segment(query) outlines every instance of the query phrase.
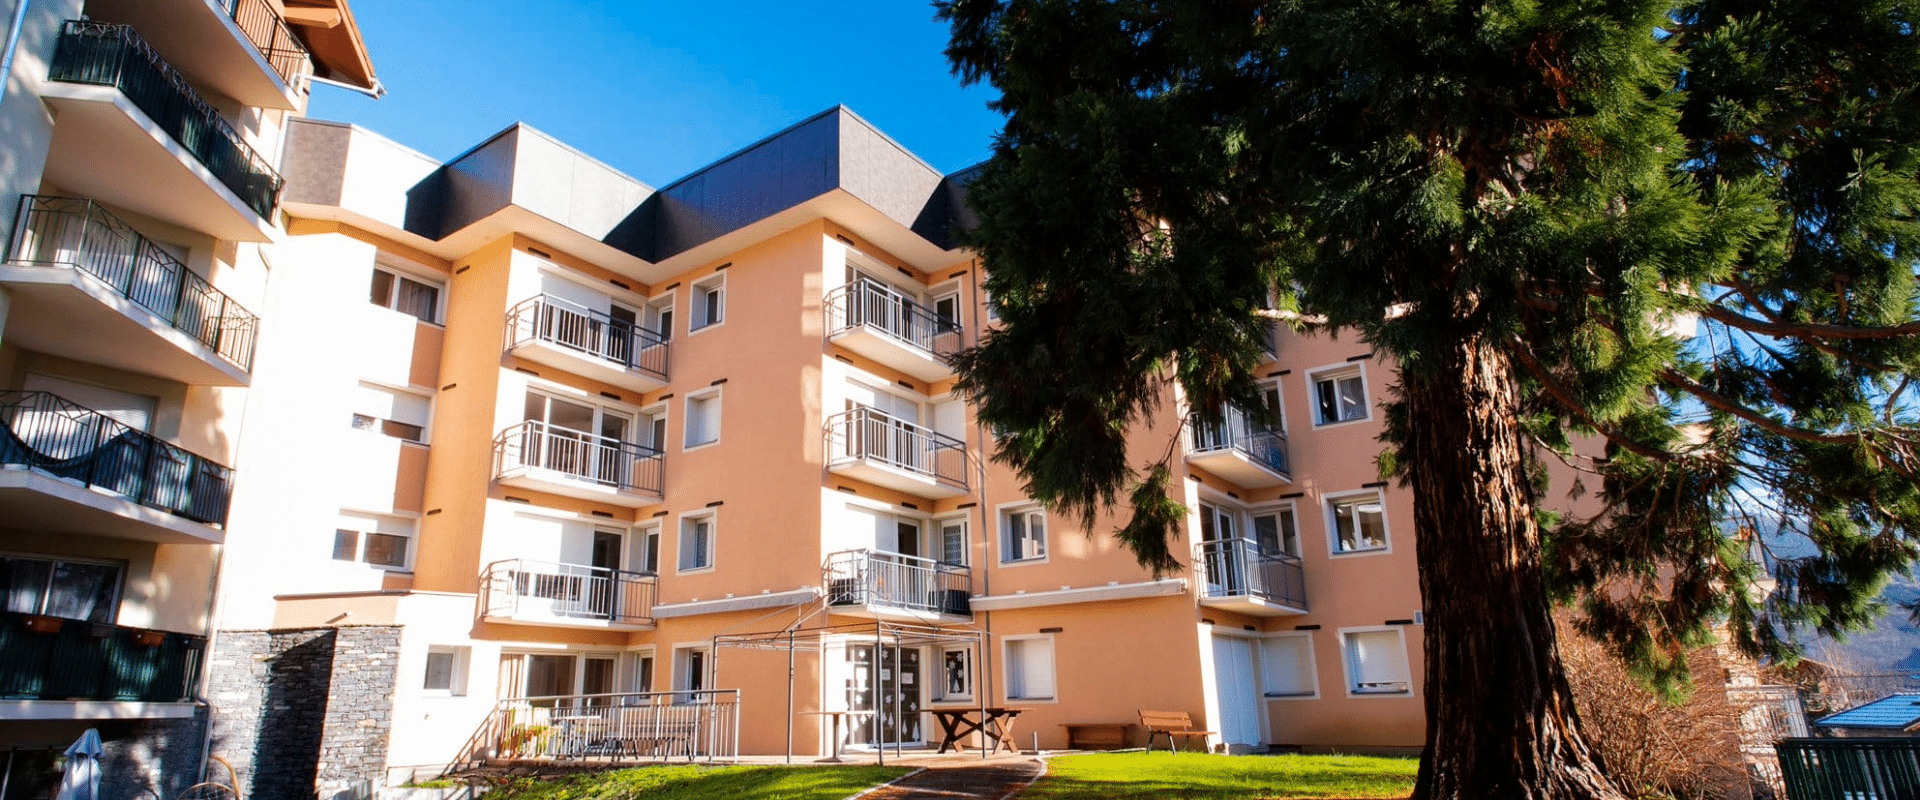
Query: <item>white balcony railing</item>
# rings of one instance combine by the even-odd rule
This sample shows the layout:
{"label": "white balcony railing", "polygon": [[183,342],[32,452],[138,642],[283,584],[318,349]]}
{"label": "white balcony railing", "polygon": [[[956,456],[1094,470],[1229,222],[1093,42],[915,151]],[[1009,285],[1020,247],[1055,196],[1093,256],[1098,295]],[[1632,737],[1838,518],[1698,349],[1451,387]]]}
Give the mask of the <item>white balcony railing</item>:
{"label": "white balcony railing", "polygon": [[484,579],[487,617],[543,622],[583,621],[650,625],[654,623],[653,612],[657,586],[653,573],[513,558],[488,565]]}

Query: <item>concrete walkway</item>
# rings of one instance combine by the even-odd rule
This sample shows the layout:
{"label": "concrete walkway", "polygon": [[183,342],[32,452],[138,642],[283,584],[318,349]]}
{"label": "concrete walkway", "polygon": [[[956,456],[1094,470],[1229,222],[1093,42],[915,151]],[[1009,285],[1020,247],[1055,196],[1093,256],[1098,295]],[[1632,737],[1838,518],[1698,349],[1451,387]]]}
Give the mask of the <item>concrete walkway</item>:
{"label": "concrete walkway", "polygon": [[859,796],[860,800],[1007,800],[1021,791],[1044,773],[1046,767],[1040,759],[1028,757],[1017,759],[1000,759],[985,761],[948,761],[928,765],[923,770]]}

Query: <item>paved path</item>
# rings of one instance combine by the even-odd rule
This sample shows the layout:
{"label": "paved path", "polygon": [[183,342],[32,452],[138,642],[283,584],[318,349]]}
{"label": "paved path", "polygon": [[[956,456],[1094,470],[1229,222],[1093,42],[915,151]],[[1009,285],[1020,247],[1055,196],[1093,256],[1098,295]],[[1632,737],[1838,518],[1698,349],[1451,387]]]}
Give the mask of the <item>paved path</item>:
{"label": "paved path", "polygon": [[860,796],[860,800],[1006,800],[1021,791],[1045,771],[1039,759],[1028,759],[946,764],[935,766]]}

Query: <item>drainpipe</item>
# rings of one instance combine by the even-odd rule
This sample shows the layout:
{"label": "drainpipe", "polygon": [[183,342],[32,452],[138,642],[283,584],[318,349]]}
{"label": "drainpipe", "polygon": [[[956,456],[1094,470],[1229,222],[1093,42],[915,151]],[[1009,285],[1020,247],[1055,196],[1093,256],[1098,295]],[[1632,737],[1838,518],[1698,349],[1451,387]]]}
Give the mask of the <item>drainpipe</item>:
{"label": "drainpipe", "polygon": [[[987,428],[976,415],[976,439],[980,444],[981,457],[975,462],[978,490],[979,537],[983,545],[997,541],[997,529],[992,527],[993,519],[989,513],[986,485],[987,481],[986,456],[989,440]],[[980,673],[976,687],[984,720],[985,708],[991,692],[993,675],[991,611],[979,611],[983,632],[977,657]],[[979,344],[983,334],[986,313],[981,303],[981,261],[977,258],[972,260],[969,286],[972,296],[972,307],[980,311],[974,330],[975,346]],[[989,564],[993,561],[990,555],[980,567],[982,596],[991,597]],[[982,758],[986,758],[985,735],[983,730]]]}
{"label": "drainpipe", "polygon": [[[224,603],[220,591],[226,545],[224,541],[216,550],[209,587],[211,601],[206,626],[205,642],[200,675],[195,688],[195,703],[206,708],[196,783],[206,782],[212,755],[211,748],[214,720],[217,710],[209,695],[214,656],[219,630],[218,622]],[[236,790],[238,791],[238,775],[232,775]],[[223,533],[230,536],[230,532],[223,527]]]}
{"label": "drainpipe", "polygon": [[30,0],[19,0],[11,20],[8,36],[4,48],[4,55],[0,57],[0,101],[4,101],[7,85],[10,81],[12,65],[22,32],[25,16]]}

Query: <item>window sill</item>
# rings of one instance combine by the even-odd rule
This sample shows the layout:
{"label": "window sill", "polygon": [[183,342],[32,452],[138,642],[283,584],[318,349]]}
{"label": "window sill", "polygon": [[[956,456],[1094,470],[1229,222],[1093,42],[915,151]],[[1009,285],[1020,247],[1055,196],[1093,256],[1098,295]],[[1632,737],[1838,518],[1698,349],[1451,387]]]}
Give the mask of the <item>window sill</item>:
{"label": "window sill", "polygon": [[1328,421],[1315,421],[1312,427],[1316,431],[1333,429],[1357,425],[1373,421],[1371,414],[1362,417],[1350,420]]}
{"label": "window sill", "polygon": [[1391,554],[1392,549],[1390,544],[1380,546],[1349,550],[1341,550],[1332,552],[1329,557],[1338,558],[1358,556],[1381,555]]}
{"label": "window sill", "polygon": [[1003,560],[997,563],[1002,567],[1012,567],[1044,564],[1048,562],[1048,558],[1044,556],[1039,557],[1027,558],[1012,560]]}

